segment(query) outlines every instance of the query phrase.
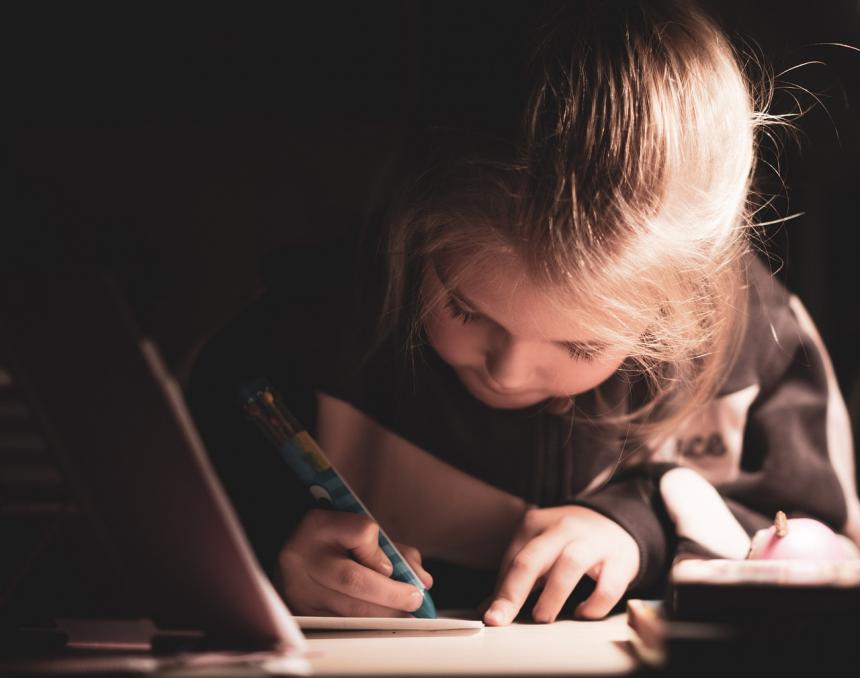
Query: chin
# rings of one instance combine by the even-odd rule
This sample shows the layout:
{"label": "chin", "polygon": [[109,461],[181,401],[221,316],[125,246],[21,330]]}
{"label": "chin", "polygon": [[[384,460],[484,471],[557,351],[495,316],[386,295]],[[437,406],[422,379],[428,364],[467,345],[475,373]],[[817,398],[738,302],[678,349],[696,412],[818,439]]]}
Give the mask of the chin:
{"label": "chin", "polygon": [[514,398],[500,394],[494,394],[489,397],[485,396],[478,396],[475,394],[477,398],[490,407],[497,409],[520,409],[536,405],[548,399],[543,397]]}
{"label": "chin", "polygon": [[545,394],[532,392],[516,393],[504,393],[496,391],[473,376],[460,374],[460,379],[467,389],[477,400],[490,407],[497,409],[519,409],[535,405],[544,401],[551,397]]}

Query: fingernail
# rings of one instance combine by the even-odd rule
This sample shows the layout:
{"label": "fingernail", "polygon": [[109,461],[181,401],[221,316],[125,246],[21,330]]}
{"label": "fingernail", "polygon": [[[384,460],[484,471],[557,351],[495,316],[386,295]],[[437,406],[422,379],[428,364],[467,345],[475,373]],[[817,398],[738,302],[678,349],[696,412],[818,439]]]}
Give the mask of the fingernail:
{"label": "fingernail", "polygon": [[380,559],[380,566],[381,570],[389,575],[393,572],[393,566],[391,562],[386,558]]}
{"label": "fingernail", "polygon": [[507,623],[507,615],[503,607],[498,604],[493,604],[487,611],[485,615],[486,621],[492,624],[501,625]]}
{"label": "fingernail", "polygon": [[411,610],[416,610],[420,607],[423,602],[423,593],[417,589],[410,594],[410,605],[412,605]]}
{"label": "fingernail", "polygon": [[495,625],[498,625],[502,623],[498,611],[490,609],[486,612],[484,616],[487,623]]}
{"label": "fingernail", "polygon": [[550,623],[554,621],[554,618],[548,615],[542,610],[537,609],[533,609],[532,614],[533,620],[538,623]]}

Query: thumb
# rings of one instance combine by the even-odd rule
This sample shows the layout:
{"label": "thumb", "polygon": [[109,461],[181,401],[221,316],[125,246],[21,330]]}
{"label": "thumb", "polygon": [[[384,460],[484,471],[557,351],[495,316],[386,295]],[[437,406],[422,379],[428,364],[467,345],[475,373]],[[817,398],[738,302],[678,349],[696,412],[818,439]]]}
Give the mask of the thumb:
{"label": "thumb", "polygon": [[393,571],[393,567],[389,559],[384,553],[379,545],[379,527],[376,522],[364,515],[348,513],[338,513],[331,515],[327,540],[333,544],[349,551],[354,560],[363,565],[386,576],[390,576]]}

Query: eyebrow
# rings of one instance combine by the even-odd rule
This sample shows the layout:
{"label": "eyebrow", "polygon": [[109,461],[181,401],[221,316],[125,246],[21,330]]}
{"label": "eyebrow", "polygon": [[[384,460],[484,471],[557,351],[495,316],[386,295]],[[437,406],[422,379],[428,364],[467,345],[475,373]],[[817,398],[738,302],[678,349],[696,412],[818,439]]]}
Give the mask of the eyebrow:
{"label": "eyebrow", "polygon": [[[471,301],[461,292],[454,287],[447,284],[443,278],[439,276],[442,283],[446,290],[457,302],[486,319],[507,331],[507,328],[481,309]],[[608,348],[608,343],[597,341],[580,341],[554,340],[551,342],[565,348],[572,348],[580,351],[589,352],[600,352]]]}

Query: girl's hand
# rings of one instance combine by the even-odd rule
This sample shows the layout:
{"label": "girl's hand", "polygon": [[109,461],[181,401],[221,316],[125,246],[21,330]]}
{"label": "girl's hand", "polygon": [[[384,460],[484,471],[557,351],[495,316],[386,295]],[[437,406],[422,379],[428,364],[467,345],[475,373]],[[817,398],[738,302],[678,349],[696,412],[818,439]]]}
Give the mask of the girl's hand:
{"label": "girl's hand", "polygon": [[[283,594],[288,605],[294,614],[333,616],[404,616],[420,607],[424,594],[415,587],[389,578],[393,566],[378,544],[379,525],[367,517],[350,513],[313,509],[306,514],[290,539],[280,551],[279,560]],[[398,544],[398,549],[427,588],[432,585],[432,577],[423,569],[419,552],[412,547]]]}
{"label": "girl's hand", "polygon": [[596,589],[575,611],[576,617],[594,619],[603,618],[622,597],[639,570],[639,549],[632,536],[612,520],[588,508],[577,506],[562,506],[543,509],[531,509],[526,512],[521,525],[502,561],[497,589],[484,616],[485,623],[496,626],[511,623],[535,585],[544,580],[545,585],[533,609],[534,621],[553,622],[565,602],[582,577],[586,574],[596,581]]}

